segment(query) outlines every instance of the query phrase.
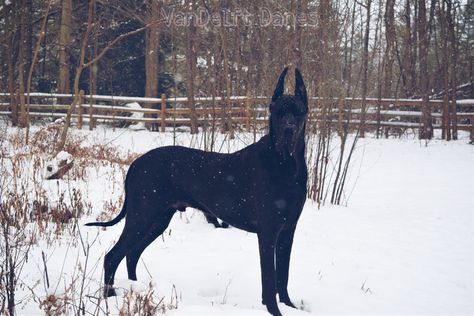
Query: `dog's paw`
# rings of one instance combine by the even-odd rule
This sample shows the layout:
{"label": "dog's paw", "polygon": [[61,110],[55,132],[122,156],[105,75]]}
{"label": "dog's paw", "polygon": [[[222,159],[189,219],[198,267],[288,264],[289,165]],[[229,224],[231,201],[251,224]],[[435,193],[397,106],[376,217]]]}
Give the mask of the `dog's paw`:
{"label": "dog's paw", "polygon": [[289,300],[280,300],[280,302],[292,308],[299,309],[290,301],[292,300],[287,299]]}
{"label": "dog's paw", "polygon": [[105,298],[117,296],[117,294],[114,288],[112,287],[114,286],[106,286],[104,290],[104,296]]}
{"label": "dog's paw", "polygon": [[274,305],[266,305],[267,309],[268,312],[273,316],[282,316],[282,315],[277,305],[276,304]]}

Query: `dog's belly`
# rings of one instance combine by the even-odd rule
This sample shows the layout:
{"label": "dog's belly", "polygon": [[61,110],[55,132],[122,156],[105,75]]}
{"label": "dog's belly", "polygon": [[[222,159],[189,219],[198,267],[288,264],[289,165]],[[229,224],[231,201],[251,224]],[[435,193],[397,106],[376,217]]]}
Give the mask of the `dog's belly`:
{"label": "dog's belly", "polygon": [[256,232],[258,223],[256,214],[262,192],[257,193],[262,184],[262,179],[257,174],[259,160],[249,159],[258,155],[252,151],[256,144],[247,147],[245,152],[237,152],[233,154],[221,154],[174,146],[158,148],[144,155],[134,168],[137,180],[143,183],[152,183],[152,187],[157,197],[154,202],[164,201],[170,207],[181,210],[188,206],[196,208],[212,214],[233,226],[251,232]]}
{"label": "dog's belly", "polygon": [[244,197],[239,191],[235,192],[234,188],[224,183],[220,183],[213,185],[207,184],[190,189],[183,200],[187,205],[201,210],[214,215],[220,219],[237,228],[252,232],[256,232],[257,222],[253,209],[248,201],[248,197]]}

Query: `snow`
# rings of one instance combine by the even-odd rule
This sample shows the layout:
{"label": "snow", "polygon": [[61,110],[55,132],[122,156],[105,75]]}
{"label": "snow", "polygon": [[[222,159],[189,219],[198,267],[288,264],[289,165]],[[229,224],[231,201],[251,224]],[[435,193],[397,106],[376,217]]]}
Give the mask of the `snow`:
{"label": "snow", "polygon": [[198,67],[207,68],[207,60],[201,57],[197,57],[197,65]]}
{"label": "snow", "polygon": [[[137,122],[137,123],[130,125],[129,128],[135,130],[145,130],[145,123],[143,122]],[[131,102],[133,103],[127,103],[126,106],[127,108],[138,109],[142,109],[142,108],[139,103],[135,102]],[[131,118],[143,118],[144,114],[143,112],[132,112]]]}
{"label": "snow", "polygon": [[470,105],[474,104],[474,99],[463,99],[461,100],[456,100],[456,103],[460,105]]}
{"label": "snow", "polygon": [[[474,314],[474,152],[466,133],[461,140],[450,142],[435,140],[427,144],[408,137],[401,139],[361,139],[358,145],[348,187],[349,206],[325,206],[318,210],[316,203],[308,200],[299,222],[294,242],[290,275],[289,292],[293,302],[304,310],[295,310],[279,304],[283,315],[366,314]],[[268,315],[261,302],[260,273],[256,235],[234,229],[216,229],[207,223],[202,213],[188,208],[185,213],[176,213],[166,232],[147,248],[139,262],[137,273],[139,281],[133,282],[127,279],[125,262],[121,263],[115,276],[119,297],[108,299],[108,307],[112,314],[117,314],[123,300],[122,295],[131,288],[145,294],[151,281],[154,287],[154,295],[168,305],[177,303],[178,307],[166,312],[170,315]],[[40,246],[32,248],[21,279],[43,299],[48,294],[60,295],[77,274],[78,264],[87,271],[83,292],[90,297],[100,297],[103,257],[120,235],[124,221],[105,230],[81,225],[97,218],[101,212],[105,201],[117,201],[122,194],[123,168],[104,165],[87,171],[87,181],[51,181],[45,183],[45,189],[54,197],[71,186],[80,188],[85,198],[92,203],[93,213],[86,218],[81,218],[78,225],[84,245],[89,245],[90,255],[86,266],[85,248],[80,243],[70,244],[67,235],[51,246],[40,239]],[[173,134],[121,129],[110,130],[100,127],[93,132],[72,130],[79,135],[86,135],[88,143],[108,143],[133,152],[142,153],[152,148],[173,143]],[[224,152],[231,152],[252,142],[253,134],[238,134],[234,143],[220,135],[216,146]],[[176,144],[199,147],[201,137],[178,132],[175,139]],[[41,313],[38,302],[31,298],[20,306],[19,315],[36,315]],[[51,287],[47,290],[44,284],[41,250],[45,252]],[[23,286],[16,297],[22,298],[31,296],[31,290]],[[85,308],[94,308],[89,299]]]}
{"label": "snow", "polygon": [[68,153],[64,151],[61,151],[57,154],[56,159],[57,159],[61,161],[65,161],[69,162],[72,158],[72,156]]}

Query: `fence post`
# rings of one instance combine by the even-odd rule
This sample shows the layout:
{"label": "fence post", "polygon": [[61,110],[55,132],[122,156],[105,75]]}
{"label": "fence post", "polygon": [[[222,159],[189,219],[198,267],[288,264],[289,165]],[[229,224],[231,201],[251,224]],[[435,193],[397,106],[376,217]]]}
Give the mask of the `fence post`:
{"label": "fence post", "polygon": [[343,137],[344,133],[343,123],[345,104],[345,100],[343,95],[342,94],[339,98],[338,105],[338,132],[340,137]]}
{"label": "fence post", "polygon": [[12,93],[11,97],[11,101],[12,117],[12,122],[13,126],[17,126],[18,124],[18,105],[20,101],[19,96],[19,92],[20,91],[16,90],[14,96]]}
{"label": "fence post", "polygon": [[382,97],[380,93],[377,101],[376,120],[376,138],[378,139],[380,136],[381,120],[382,102]]}
{"label": "fence post", "polygon": [[93,103],[94,103],[92,94],[90,94],[89,105],[89,130],[93,130],[95,127],[95,121],[93,117],[94,108],[93,107]]}
{"label": "fence post", "polygon": [[245,107],[244,111],[245,115],[245,121],[246,129],[249,133],[250,131],[251,112],[251,110],[250,112],[252,101],[252,99],[249,92],[247,94],[245,102]]}
{"label": "fence post", "polygon": [[165,132],[166,124],[166,96],[167,95],[163,94],[161,96],[161,111],[160,115],[161,123],[161,132]]}
{"label": "fence post", "polygon": [[84,91],[82,90],[81,89],[79,94],[78,109],[78,128],[81,129],[82,129],[83,121],[83,113],[84,95]]}
{"label": "fence post", "polygon": [[443,97],[442,116],[441,123],[442,135],[442,139],[445,140],[451,140],[451,131],[450,124],[451,126],[450,120],[451,122],[449,110],[450,108],[449,100],[446,92],[444,97]]}
{"label": "fence post", "polygon": [[[474,116],[473,114],[470,118],[470,143],[473,144],[474,144]],[[456,123],[457,125],[457,122]]]}

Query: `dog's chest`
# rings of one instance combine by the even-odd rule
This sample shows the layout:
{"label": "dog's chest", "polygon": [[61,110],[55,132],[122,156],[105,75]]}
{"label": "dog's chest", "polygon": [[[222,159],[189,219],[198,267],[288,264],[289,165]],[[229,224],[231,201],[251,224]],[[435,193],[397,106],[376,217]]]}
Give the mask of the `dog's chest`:
{"label": "dog's chest", "polygon": [[263,179],[260,193],[257,198],[257,205],[261,206],[264,211],[262,215],[266,218],[272,217],[281,222],[294,222],[298,219],[306,199],[306,173],[300,169],[301,172],[297,172],[295,168],[283,168],[277,169],[271,169],[267,168],[263,173],[262,178]]}

